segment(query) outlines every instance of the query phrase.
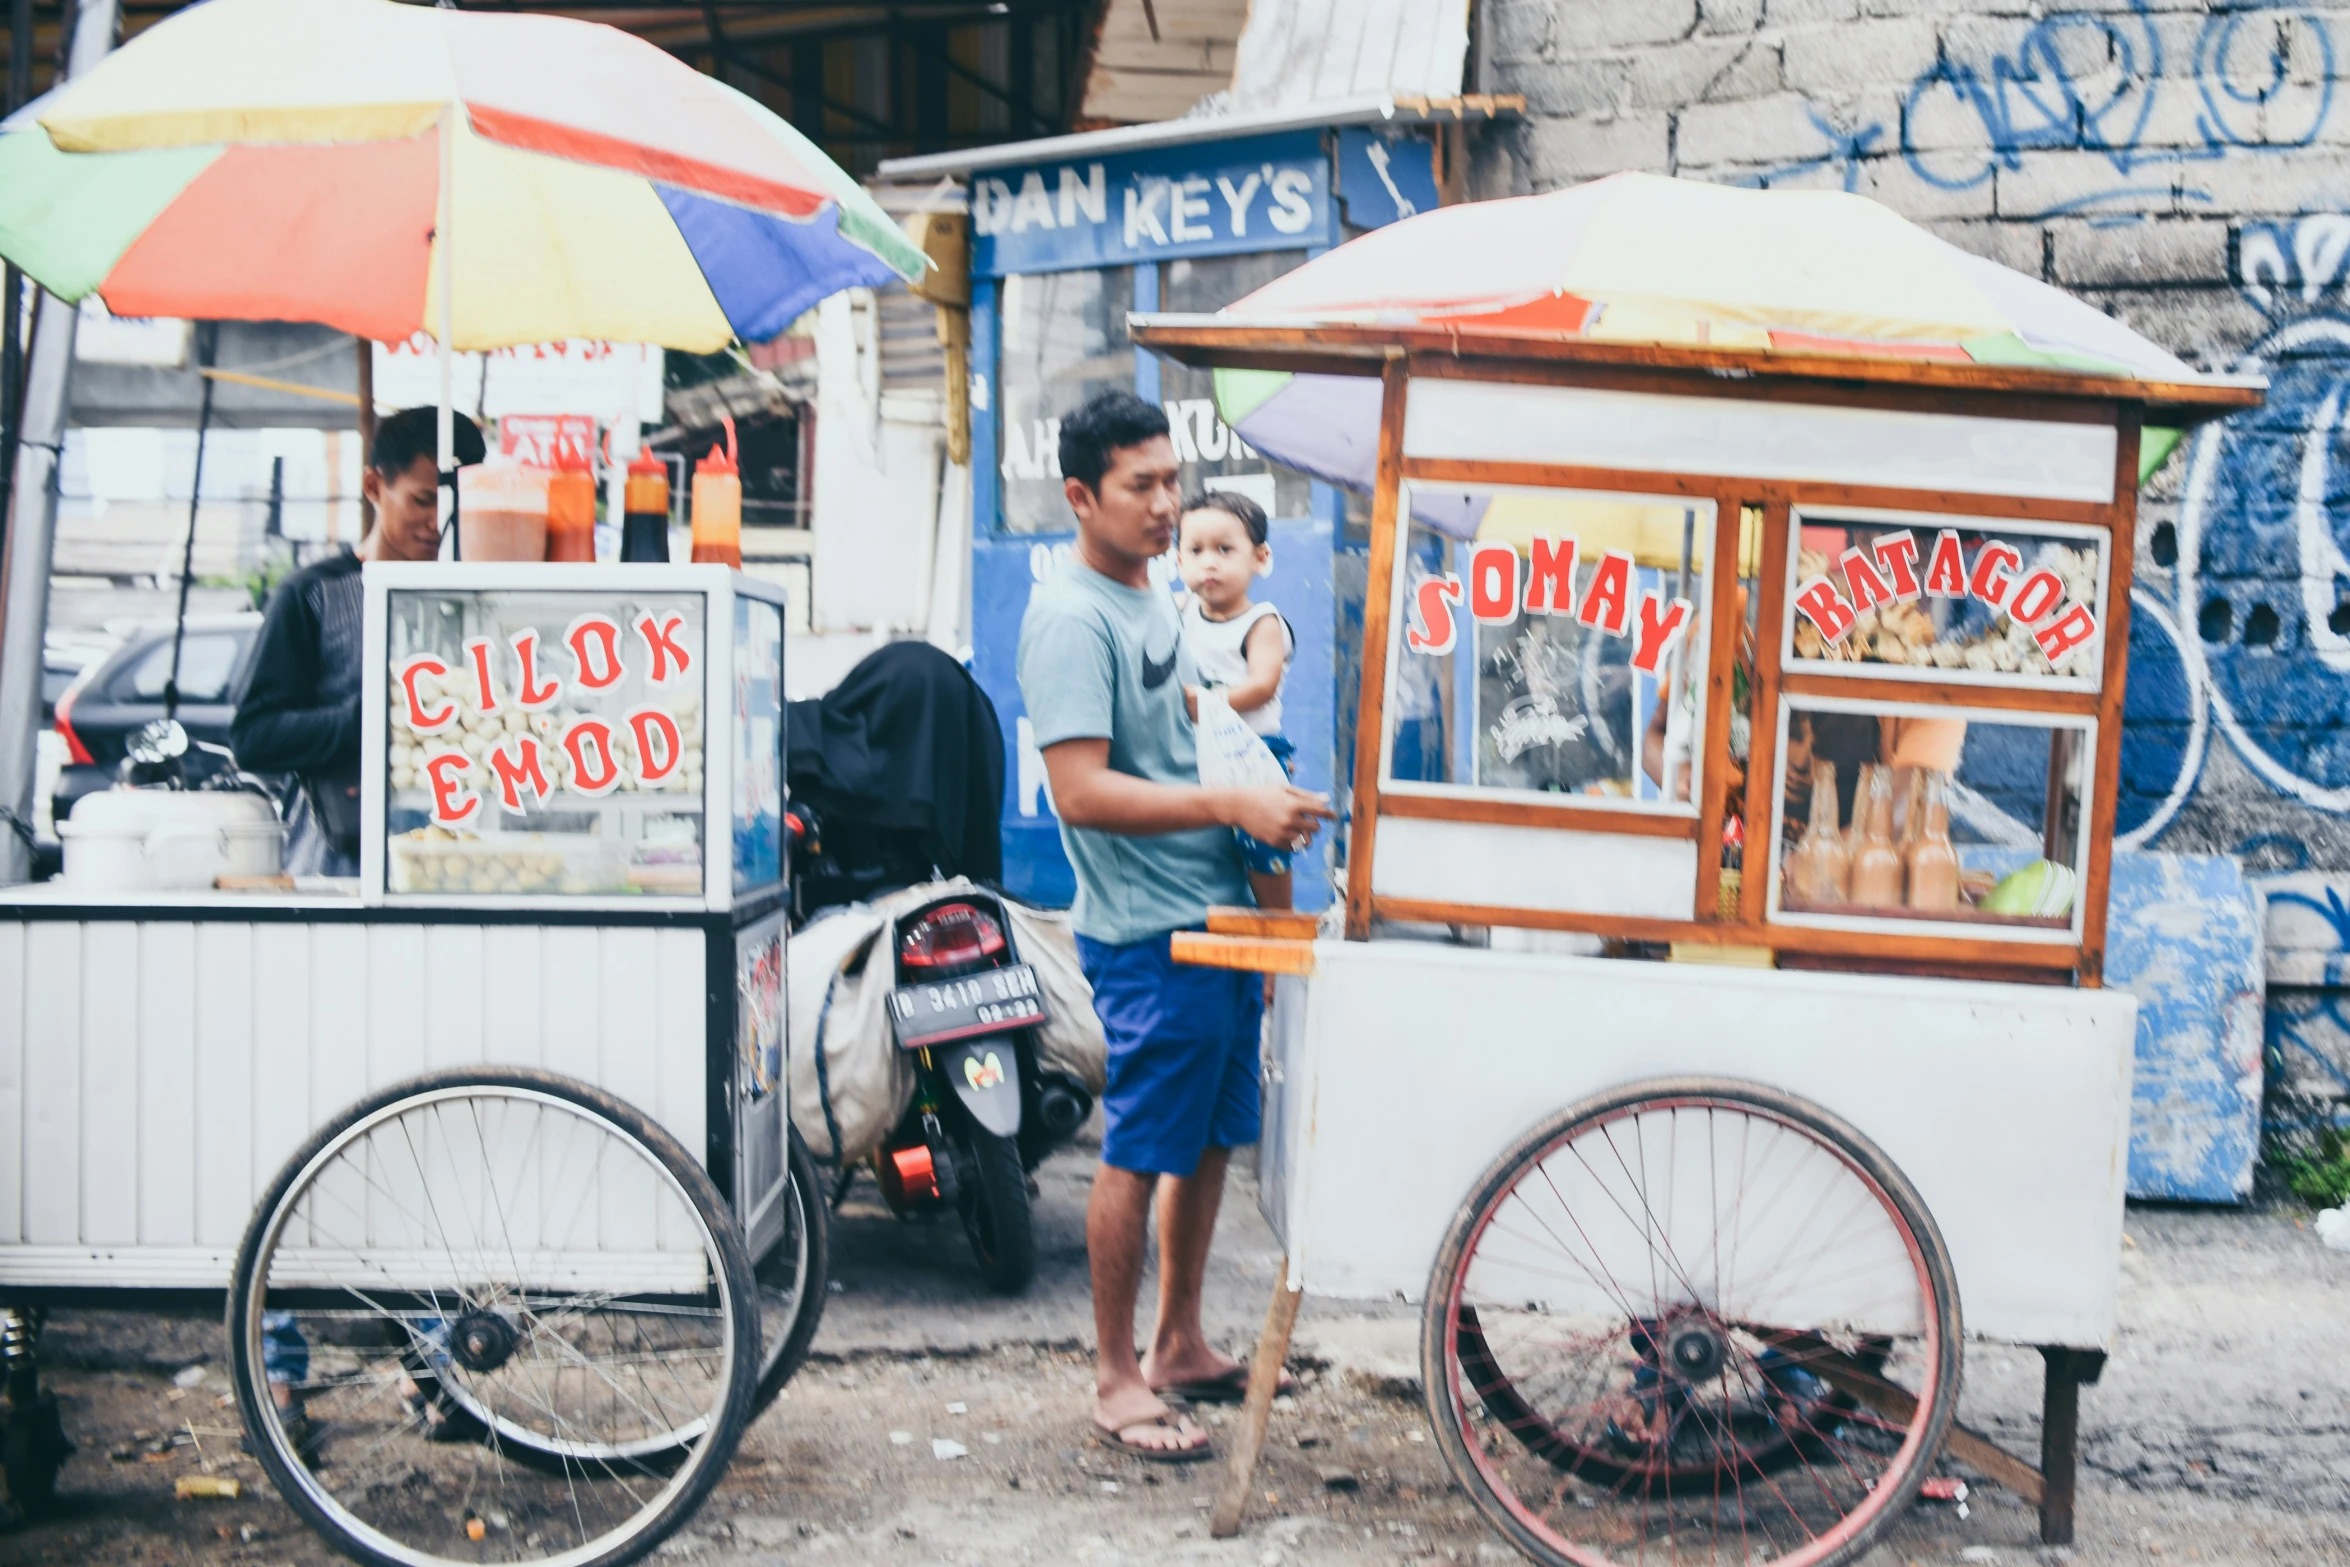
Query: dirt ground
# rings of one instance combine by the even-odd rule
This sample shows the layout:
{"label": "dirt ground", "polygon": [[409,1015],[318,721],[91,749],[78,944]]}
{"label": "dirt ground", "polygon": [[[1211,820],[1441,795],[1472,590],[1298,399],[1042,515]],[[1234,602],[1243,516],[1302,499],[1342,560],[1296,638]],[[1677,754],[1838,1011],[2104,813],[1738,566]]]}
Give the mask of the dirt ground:
{"label": "dirt ground", "polygon": [[[1020,1562],[1318,1564],[1516,1560],[1452,1485],[1436,1453],[1410,1376],[1415,1326],[1407,1310],[1309,1303],[1298,1333],[1305,1385],[1277,1414],[1244,1535],[1229,1542],[1205,1537],[1215,1470],[1144,1465],[1084,1441],[1088,1386],[1080,1224],[1085,1166],[1067,1157],[1046,1168],[1044,1272],[1028,1298],[1007,1304],[981,1293],[953,1231],[901,1226],[855,1201],[838,1227],[838,1278],[816,1357],[749,1436],[716,1497],[656,1559],[714,1564],[886,1563],[898,1567],[983,1567]],[[1921,1504],[1870,1563],[2079,1562],[2350,1563],[2350,1256],[2325,1252],[2292,1213],[2134,1209],[2123,1264],[2123,1328],[2103,1383],[2082,1396],[2086,1452],[2078,1547],[2068,1554],[2038,1547],[2033,1515],[2004,1492],[1976,1485],[1966,1508]],[[77,1312],[56,1317],[48,1344],[69,1430],[82,1450],[65,1471],[63,1516],[0,1541],[0,1563],[323,1563],[338,1560],[292,1516],[235,1448],[216,1323]],[[2037,1358],[2022,1350],[1971,1345],[1962,1417],[2022,1453],[2037,1451]],[[1272,1247],[1239,1180],[1212,1279],[1218,1329],[1241,1347],[1271,1278]],[[206,1468],[244,1481],[242,1499],[174,1501],[174,1480]],[[1226,1440],[1232,1416],[1208,1411],[1210,1431]],[[191,1366],[204,1368],[199,1386],[173,1385]]]}

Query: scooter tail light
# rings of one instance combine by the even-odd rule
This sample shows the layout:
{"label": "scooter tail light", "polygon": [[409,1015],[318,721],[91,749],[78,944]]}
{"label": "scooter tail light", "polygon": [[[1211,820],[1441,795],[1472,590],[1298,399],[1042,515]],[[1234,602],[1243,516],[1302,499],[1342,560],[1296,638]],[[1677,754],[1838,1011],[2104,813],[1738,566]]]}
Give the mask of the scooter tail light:
{"label": "scooter tail light", "polygon": [[80,688],[78,682],[59,697],[55,707],[54,730],[66,743],[69,762],[80,765],[94,765],[94,758],[72,727],[70,721],[71,712]]}
{"label": "scooter tail light", "polygon": [[985,911],[970,904],[953,903],[933,909],[904,929],[899,936],[899,961],[905,967],[918,969],[955,967],[998,955],[1006,951],[1006,940],[998,922]]}

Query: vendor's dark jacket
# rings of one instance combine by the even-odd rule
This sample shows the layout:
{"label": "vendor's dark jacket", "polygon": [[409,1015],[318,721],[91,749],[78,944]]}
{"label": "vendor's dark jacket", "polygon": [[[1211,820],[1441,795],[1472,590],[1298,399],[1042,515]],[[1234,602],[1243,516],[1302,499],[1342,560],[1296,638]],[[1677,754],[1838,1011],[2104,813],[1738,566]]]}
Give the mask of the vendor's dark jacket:
{"label": "vendor's dark jacket", "polygon": [[346,551],[297,571],[280,585],[268,604],[249,680],[232,725],[231,744],[241,765],[254,772],[298,774],[329,837],[356,841],[355,806],[347,817],[337,806],[354,801],[360,771],[363,603],[360,560]]}

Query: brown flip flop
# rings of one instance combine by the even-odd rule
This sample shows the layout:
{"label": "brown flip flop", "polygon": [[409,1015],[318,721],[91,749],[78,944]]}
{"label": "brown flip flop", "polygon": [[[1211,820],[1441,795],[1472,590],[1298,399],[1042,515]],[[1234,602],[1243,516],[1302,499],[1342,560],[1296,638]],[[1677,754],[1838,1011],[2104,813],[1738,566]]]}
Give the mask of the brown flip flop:
{"label": "brown flip flop", "polygon": [[[1181,1399],[1190,1404],[1236,1404],[1244,1402],[1251,1370],[1245,1362],[1216,1377],[1174,1383],[1152,1389],[1161,1396]],[[1277,1385],[1276,1396],[1295,1394],[1298,1390],[1297,1380],[1285,1368]]]}
{"label": "brown flip flop", "polygon": [[1204,1430],[1194,1426],[1202,1438],[1198,1444],[1186,1447],[1163,1447],[1129,1441],[1123,1433],[1145,1427],[1158,1427],[1181,1434],[1181,1416],[1171,1412],[1147,1419],[1132,1421],[1113,1429],[1097,1421],[1092,1424],[1093,1439],[1099,1444],[1147,1462],[1181,1464],[1203,1461],[1213,1457],[1213,1447]]}

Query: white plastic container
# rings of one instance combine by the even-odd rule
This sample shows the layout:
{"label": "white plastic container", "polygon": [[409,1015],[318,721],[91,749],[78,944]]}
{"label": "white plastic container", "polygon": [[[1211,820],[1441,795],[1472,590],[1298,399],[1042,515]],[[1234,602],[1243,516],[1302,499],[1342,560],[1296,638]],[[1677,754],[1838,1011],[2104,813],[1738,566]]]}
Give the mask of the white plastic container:
{"label": "white plastic container", "polygon": [[284,830],[266,798],[246,792],[117,789],[83,796],[59,831],[65,854],[64,884],[79,894],[102,894],[148,890],[203,890],[213,887],[218,876],[273,876],[283,868]]}

